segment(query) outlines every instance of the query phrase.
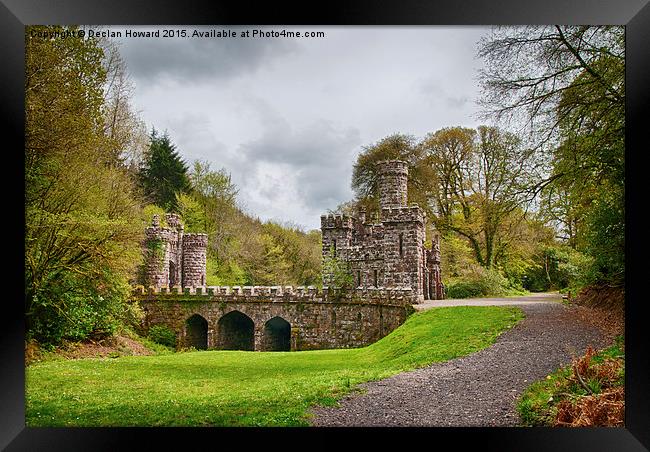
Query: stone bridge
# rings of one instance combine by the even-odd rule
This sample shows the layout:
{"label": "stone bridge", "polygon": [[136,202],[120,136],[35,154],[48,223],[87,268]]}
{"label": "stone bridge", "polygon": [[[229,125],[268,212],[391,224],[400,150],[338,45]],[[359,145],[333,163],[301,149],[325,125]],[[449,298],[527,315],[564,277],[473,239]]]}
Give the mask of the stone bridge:
{"label": "stone bridge", "polygon": [[361,347],[377,341],[402,324],[413,310],[414,296],[411,288],[358,288],[343,292],[335,289],[308,287],[211,287],[183,288],[176,286],[171,289],[137,286],[131,298],[139,303],[145,314],[143,326],[146,333],[153,325],[166,325],[177,334],[177,348],[265,351],[291,351],[336,348]]}

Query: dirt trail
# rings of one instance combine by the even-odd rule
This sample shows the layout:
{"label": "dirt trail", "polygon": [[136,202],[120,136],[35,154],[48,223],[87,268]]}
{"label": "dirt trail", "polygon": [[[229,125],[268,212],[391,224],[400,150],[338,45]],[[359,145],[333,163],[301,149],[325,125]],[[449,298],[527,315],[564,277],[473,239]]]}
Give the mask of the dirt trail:
{"label": "dirt trail", "polygon": [[525,311],[526,318],[500,336],[494,345],[471,355],[393,376],[387,379],[360,385],[365,394],[349,396],[340,401],[340,408],[318,407],[312,410],[314,426],[517,426],[519,420],[515,407],[516,401],[525,388],[534,381],[539,380],[584,352],[589,345],[599,349],[607,345],[606,337],[600,329],[584,322],[577,309],[558,303],[559,295],[544,294],[528,297],[480,300],[455,300],[433,301],[415,308],[426,309],[438,306],[477,305],[518,305]]}

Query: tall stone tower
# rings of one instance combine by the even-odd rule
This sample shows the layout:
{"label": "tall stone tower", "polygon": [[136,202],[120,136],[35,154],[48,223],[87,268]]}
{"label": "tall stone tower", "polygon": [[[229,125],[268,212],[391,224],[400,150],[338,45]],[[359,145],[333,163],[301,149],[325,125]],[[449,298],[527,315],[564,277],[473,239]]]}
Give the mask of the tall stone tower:
{"label": "tall stone tower", "polygon": [[407,200],[408,167],[406,162],[395,160],[380,161],[376,165],[379,176],[380,208],[407,206]]}
{"label": "tall stone tower", "polygon": [[424,300],[424,260],[423,247],[425,239],[426,214],[418,205],[407,206],[407,192],[408,170],[406,162],[396,160],[378,161],[377,168],[380,179],[380,199],[381,217],[384,233],[383,241],[385,277],[384,284],[389,287],[411,287],[420,300]]}
{"label": "tall stone tower", "polygon": [[[426,217],[425,213],[417,204],[407,205],[408,166],[406,162],[397,160],[388,160],[376,163],[379,180],[380,206],[380,217],[368,222],[364,211],[360,212],[357,218],[345,215],[321,215],[322,245],[322,253],[324,259],[333,255],[340,261],[346,262],[358,288],[371,287],[411,287],[416,302],[426,299],[444,299],[444,291],[440,278],[440,261],[438,241],[433,239],[433,250],[424,248]],[[333,276],[324,271],[323,278],[324,285],[329,285]]]}
{"label": "tall stone tower", "polygon": [[206,268],[207,234],[197,233],[184,233],[184,227],[178,215],[169,213],[164,216],[168,227],[161,227],[159,215],[153,215],[152,226],[145,228],[145,240],[143,245],[144,261],[139,283],[146,286],[165,287],[181,286],[186,287],[196,287],[205,286]]}
{"label": "tall stone tower", "polygon": [[188,233],[183,236],[182,245],[182,268],[183,272],[182,279],[182,283],[183,287],[202,287],[206,285],[207,236],[207,234],[197,233]]}

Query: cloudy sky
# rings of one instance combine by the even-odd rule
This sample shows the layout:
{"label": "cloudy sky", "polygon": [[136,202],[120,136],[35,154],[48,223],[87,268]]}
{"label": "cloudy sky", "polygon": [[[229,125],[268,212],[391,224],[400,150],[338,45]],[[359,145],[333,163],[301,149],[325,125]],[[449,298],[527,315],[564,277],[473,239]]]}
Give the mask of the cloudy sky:
{"label": "cloudy sky", "polygon": [[[214,169],[225,168],[239,189],[239,202],[247,212],[260,218],[295,223],[306,229],[319,228],[320,215],[353,197],[350,185],[353,164],[363,148],[393,133],[406,133],[419,137],[447,126],[476,126],[477,72],[481,62],[475,58],[477,41],[489,30],[484,27],[251,27],[229,28],[234,31],[250,30],[251,37],[221,38],[143,38],[125,37],[125,30],[160,30],[171,27],[115,27],[109,29],[123,32],[123,38],[116,38],[135,85],[133,104],[149,127],[167,131],[183,157],[190,164],[196,159],[208,161]],[[322,31],[325,37],[302,38],[278,37],[253,38],[251,32],[255,30]],[[222,27],[187,27],[188,36],[194,31],[226,30]]]}

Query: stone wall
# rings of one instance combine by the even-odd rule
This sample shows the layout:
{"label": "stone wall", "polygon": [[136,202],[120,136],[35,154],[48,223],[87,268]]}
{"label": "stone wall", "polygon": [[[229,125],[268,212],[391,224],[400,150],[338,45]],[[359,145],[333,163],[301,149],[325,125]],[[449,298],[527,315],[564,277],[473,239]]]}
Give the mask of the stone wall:
{"label": "stone wall", "polygon": [[376,163],[379,179],[380,205],[382,208],[392,206],[405,206],[407,202],[408,167],[406,162],[395,160],[387,160]]}
{"label": "stone wall", "polygon": [[207,237],[207,234],[193,233],[188,233],[183,236],[182,247],[182,263],[183,273],[182,286],[205,286],[206,282]]}
{"label": "stone wall", "polygon": [[161,227],[159,215],[154,215],[151,226],[145,229],[145,239],[143,245],[144,262],[138,283],[147,286],[166,287],[181,286],[205,286],[206,266],[207,234],[186,233],[178,215],[174,214],[166,214],[165,219],[168,227]]}
{"label": "stone wall", "polygon": [[[322,247],[323,259],[333,257],[347,264],[357,287],[408,287],[412,289],[416,303],[428,299],[444,299],[444,291],[440,277],[439,245],[436,236],[432,241],[434,250],[429,250],[424,247],[426,236],[426,216],[424,211],[415,204],[407,206],[407,192],[408,170],[406,162],[391,160],[377,163],[377,168],[379,175],[380,200],[381,214],[372,222],[367,222],[365,211],[360,211],[356,218],[348,215],[321,215]],[[331,284],[332,276],[324,271],[323,278],[324,285]]]}
{"label": "stone wall", "polygon": [[[288,323],[286,342],[289,350],[306,350],[365,346],[385,336],[404,322],[412,310],[412,293],[410,289],[373,289],[353,291],[343,294],[336,290],[325,288],[321,290],[311,287],[228,287],[190,288],[166,290],[152,287],[145,291],[142,286],[135,290],[133,295],[145,312],[144,331],[155,325],[166,325],[176,332],[179,347],[196,346],[193,342],[200,334],[193,327],[197,315],[207,321],[206,349],[246,349],[259,351],[277,350],[283,346],[282,327]],[[252,323],[249,334],[248,322]]]}

